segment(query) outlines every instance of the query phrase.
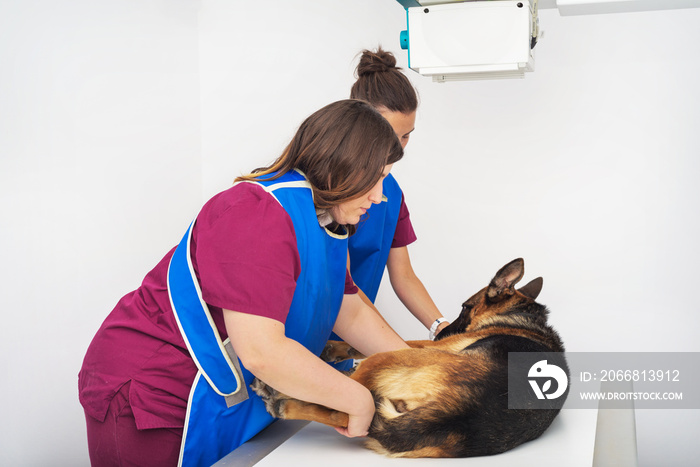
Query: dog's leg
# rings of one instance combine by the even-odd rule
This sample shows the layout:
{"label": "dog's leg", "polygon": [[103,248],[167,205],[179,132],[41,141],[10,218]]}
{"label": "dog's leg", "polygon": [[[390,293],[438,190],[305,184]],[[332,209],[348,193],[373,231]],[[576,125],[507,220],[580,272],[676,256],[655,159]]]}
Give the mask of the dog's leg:
{"label": "dog's leg", "polygon": [[348,424],[348,415],[317,404],[310,403],[291,398],[269,386],[260,380],[256,378],[251,385],[252,390],[261,397],[265,403],[267,411],[274,417],[284,419],[306,420],[319,422],[330,426],[346,428]]}
{"label": "dog's leg", "polygon": [[[424,340],[406,341],[409,346],[416,349],[436,349],[450,351],[456,353],[477,340],[476,338],[471,338],[467,335],[462,334],[449,337],[439,341]],[[366,357],[346,342],[329,340],[326,345],[320,356],[323,361],[330,362],[339,362],[350,359],[365,359]]]}
{"label": "dog's leg", "polygon": [[294,399],[287,399],[281,405],[279,418],[288,419],[316,421],[333,427],[347,428],[348,424],[348,414],[330,409],[320,405],[309,403]]}
{"label": "dog's leg", "polygon": [[413,349],[429,349],[440,350],[453,353],[457,353],[478,340],[480,336],[476,334],[469,333],[465,333],[447,337],[447,338],[437,341],[423,340],[409,341],[405,342]]}

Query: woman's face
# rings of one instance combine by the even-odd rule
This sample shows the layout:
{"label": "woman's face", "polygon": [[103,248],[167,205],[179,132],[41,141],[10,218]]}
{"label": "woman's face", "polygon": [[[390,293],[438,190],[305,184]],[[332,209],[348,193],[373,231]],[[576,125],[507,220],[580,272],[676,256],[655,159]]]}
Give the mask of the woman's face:
{"label": "woman's face", "polygon": [[358,223],[362,215],[370,208],[372,204],[377,204],[381,203],[383,195],[383,180],[389,173],[393,165],[393,163],[385,166],[382,176],[372,189],[366,193],[358,197],[339,204],[331,209],[331,215],[336,222],[343,225],[353,225]]}
{"label": "woman's face", "polygon": [[405,148],[409,141],[410,133],[414,130],[416,115],[416,111],[406,114],[398,111],[380,110],[380,114],[390,123],[401,143],[402,148]]}

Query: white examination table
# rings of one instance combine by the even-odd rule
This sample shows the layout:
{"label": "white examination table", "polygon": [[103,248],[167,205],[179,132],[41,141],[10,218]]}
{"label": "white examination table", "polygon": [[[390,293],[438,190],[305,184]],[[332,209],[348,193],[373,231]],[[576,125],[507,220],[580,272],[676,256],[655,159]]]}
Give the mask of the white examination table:
{"label": "white examination table", "polygon": [[539,439],[522,445],[508,452],[494,456],[462,459],[392,459],[384,457],[364,448],[362,440],[345,438],[329,427],[316,423],[280,420],[218,462],[214,467],[274,467],[290,465],[303,465],[307,467],[355,467],[359,466],[366,467],[449,467],[454,466],[485,467],[508,467],[527,466],[550,467],[592,467],[636,467],[637,461],[634,410],[618,409],[597,410],[593,409],[568,409],[562,411],[547,431]]}

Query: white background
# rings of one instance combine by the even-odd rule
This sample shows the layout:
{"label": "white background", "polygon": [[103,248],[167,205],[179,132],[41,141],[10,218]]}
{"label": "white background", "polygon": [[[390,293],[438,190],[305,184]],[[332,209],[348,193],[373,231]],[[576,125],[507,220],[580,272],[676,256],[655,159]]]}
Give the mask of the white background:
{"label": "white background", "polygon": [[[394,0],[314,1],[128,0],[96,2],[85,0],[0,0],[0,283],[1,465],[88,465],[84,417],[77,399],[77,375],[86,349],[97,328],[121,296],[137,287],[145,274],[176,243],[203,202],[239,175],[276,158],[305,117],[325,104],[348,96],[359,51],[380,44],[395,53],[404,68],[408,57],[398,46],[398,33],[406,27],[404,9]],[[700,9],[562,18],[554,9],[539,12],[545,35],[536,49],[536,71],[522,80],[438,84],[407,70],[422,100],[413,137],[394,173],[404,189],[419,241],[409,248],[415,268],[446,317],[455,317],[463,300],[485,285],[500,266],[517,257],[525,257],[526,281],[540,275],[546,280],[541,297],[570,351],[700,351],[696,270],[700,262],[700,192],[696,180],[700,172]],[[686,465],[697,456],[698,411],[649,411],[637,413],[640,465]],[[424,338],[428,333],[399,305],[385,281],[377,306],[405,338]]]}

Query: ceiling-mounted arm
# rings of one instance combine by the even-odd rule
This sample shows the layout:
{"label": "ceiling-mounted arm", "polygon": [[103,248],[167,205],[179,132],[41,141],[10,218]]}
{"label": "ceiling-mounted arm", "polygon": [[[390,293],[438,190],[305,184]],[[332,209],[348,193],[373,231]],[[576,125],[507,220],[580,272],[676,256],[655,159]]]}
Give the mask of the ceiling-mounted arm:
{"label": "ceiling-mounted arm", "polygon": [[[700,8],[700,0],[539,0],[539,8],[546,9],[557,8],[561,16],[634,12],[692,8]],[[396,0],[405,8],[450,3],[461,3],[474,0]]]}
{"label": "ceiling-mounted arm", "polygon": [[440,82],[453,80],[476,79],[488,79],[508,77],[524,77],[526,72],[534,71],[534,48],[541,36],[539,27],[538,8],[557,8],[561,15],[581,15],[643,11],[700,7],[700,0],[397,0],[407,11],[408,28],[400,36],[401,47],[408,50],[408,66],[415,71]]}
{"label": "ceiling-mounted arm", "polygon": [[[523,77],[535,68],[533,49],[538,37],[538,24],[536,14],[536,0],[482,0],[439,3],[433,0],[422,0],[420,6],[410,6],[406,9],[408,28],[400,35],[401,47],[408,50],[408,64],[411,69],[438,82],[463,80]],[[397,0],[404,6],[415,0]]]}

